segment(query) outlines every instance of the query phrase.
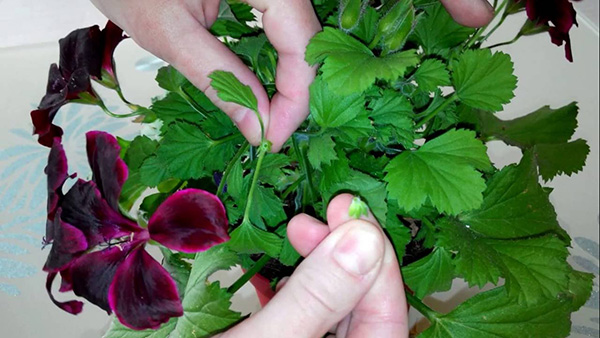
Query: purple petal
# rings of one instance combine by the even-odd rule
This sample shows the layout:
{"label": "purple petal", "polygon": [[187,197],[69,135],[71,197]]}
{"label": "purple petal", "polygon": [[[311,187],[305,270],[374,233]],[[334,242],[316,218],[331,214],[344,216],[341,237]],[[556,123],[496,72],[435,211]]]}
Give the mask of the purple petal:
{"label": "purple petal", "polygon": [[59,203],[59,199],[62,195],[61,189],[68,176],[68,168],[67,159],[62,145],[59,138],[56,138],[49,153],[47,166],[45,167],[44,171],[47,176],[47,190],[48,194],[47,209],[47,223],[45,239],[46,243],[51,242],[54,236],[54,231],[52,228],[54,217]]}
{"label": "purple petal", "polygon": [[120,157],[120,147],[115,137],[107,133],[98,131],[91,131],[86,134],[88,160],[93,172],[93,176],[92,180],[96,183],[104,198],[113,209],[118,210],[118,201],[122,187],[128,176],[128,170],[126,164]]}
{"label": "purple petal", "polygon": [[123,34],[123,30],[111,21],[108,21],[105,27],[102,32],[104,35],[104,47],[102,65],[102,69],[106,71],[116,82],[116,78],[113,57],[114,51],[119,43],[127,37]]}
{"label": "purple petal", "polygon": [[99,77],[102,58],[102,35],[98,25],[86,28],[79,29],[70,33],[64,38],[59,40],[60,48],[60,68],[64,78],[69,78],[78,69],[84,69],[88,75]]}
{"label": "purple petal", "polygon": [[150,233],[150,237],[171,249],[188,253],[202,251],[228,240],[228,222],[223,204],[216,196],[203,190],[195,189],[185,189],[177,192],[165,200],[156,210],[149,221],[148,229]]}
{"label": "purple petal", "polygon": [[103,199],[95,183],[86,181],[80,179],[75,184],[67,193],[62,200],[61,206],[62,210],[61,216],[62,220],[72,225],[80,230],[84,233],[90,248],[113,239],[131,235],[133,233],[141,233],[146,231],[133,222],[119,213],[120,212],[108,205],[107,201]]}
{"label": "purple petal", "polygon": [[62,129],[52,123],[53,118],[60,107],[56,108],[50,109],[39,109],[31,111],[30,115],[34,128],[33,134],[38,136],[38,143],[47,147],[51,147],[54,141],[54,139],[62,137],[63,133]]}
{"label": "purple petal", "polygon": [[61,209],[59,208],[56,213],[53,223],[53,230],[54,230],[52,247],[43,270],[49,272],[56,272],[62,269],[76,258],[88,248],[88,244],[83,232],[77,228],[61,220]]}
{"label": "purple petal", "polygon": [[60,308],[69,313],[76,315],[82,311],[83,303],[79,301],[74,301],[60,302],[55,299],[53,295],[51,290],[52,284],[57,274],[56,272],[48,273],[46,284],[46,289],[49,296],[52,302]]}
{"label": "purple petal", "polygon": [[137,241],[118,246],[113,246],[103,250],[90,253],[79,258],[70,267],[69,272],[73,291],[77,295],[84,298],[103,309],[109,313],[111,312],[108,300],[108,291],[118,268],[124,261],[134,247],[141,245],[142,241]]}
{"label": "purple petal", "polygon": [[45,95],[42,99],[39,105],[38,109],[49,109],[61,106],[66,102],[67,94],[67,88],[68,84],[56,64],[51,64],[49,72],[47,86]]}
{"label": "purple petal", "polygon": [[109,301],[110,307],[123,325],[136,330],[147,329],[156,329],[163,323],[167,322],[171,317],[183,316],[183,309],[178,294],[176,284],[166,270],[144,250],[143,245],[131,252],[127,258],[119,267],[109,290]]}

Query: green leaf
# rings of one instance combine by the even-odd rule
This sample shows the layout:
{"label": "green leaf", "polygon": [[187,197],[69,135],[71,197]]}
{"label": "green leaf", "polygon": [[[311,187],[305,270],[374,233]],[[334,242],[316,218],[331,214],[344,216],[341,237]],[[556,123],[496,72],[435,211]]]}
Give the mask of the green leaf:
{"label": "green leaf", "polygon": [[497,256],[477,234],[461,224],[446,219],[442,219],[436,223],[436,227],[440,230],[437,236],[437,246],[445,248],[447,250],[455,253],[454,262],[456,272],[468,282],[469,286],[475,286],[482,287],[489,282],[496,285],[503,272],[500,260]]}
{"label": "green leaf", "polygon": [[449,14],[440,2],[425,9],[426,16],[423,19],[419,20],[414,32],[415,38],[423,47],[427,54],[434,54],[442,52],[443,50],[457,46],[466,40],[474,31],[474,29],[459,25]]}
{"label": "green leaf", "polygon": [[194,123],[198,122],[202,119],[202,115],[195,109],[179,94],[174,92],[170,92],[163,98],[153,102],[151,109],[156,115],[156,116],[167,124],[177,120],[183,120]]}
{"label": "green leaf", "polygon": [[569,275],[569,284],[568,295],[572,300],[572,304],[571,311],[576,311],[580,308],[587,302],[591,295],[593,289],[594,283],[594,274],[583,272],[572,269]]}
{"label": "green leaf", "polygon": [[164,180],[169,178],[168,173],[168,164],[157,156],[150,156],[143,162],[139,170],[140,176],[140,182],[150,187],[154,187]]}
{"label": "green leaf", "polygon": [[430,92],[434,91],[440,86],[447,86],[451,85],[449,72],[446,70],[446,66],[442,61],[435,59],[428,59],[423,61],[415,73],[414,78],[420,89]]}
{"label": "green leaf", "polygon": [[494,239],[483,237],[464,225],[446,220],[438,223],[438,246],[456,253],[454,260],[457,273],[466,279],[469,285],[483,286],[487,282],[497,283],[499,277],[503,277],[509,296],[515,298],[522,304],[533,304],[548,299],[553,299],[568,288],[568,274],[571,268],[566,261],[568,254],[564,241],[555,235],[545,235],[536,237],[512,239]]}
{"label": "green leaf", "polygon": [[266,35],[263,33],[257,36],[245,37],[239,40],[239,42],[231,46],[231,50],[235,52],[238,55],[248,60],[253,67],[257,67],[260,53],[265,45],[268,41]]}
{"label": "green leaf", "polygon": [[157,75],[155,79],[160,87],[166,90],[173,92],[178,92],[183,85],[188,81],[180,72],[176,70],[173,66],[169,65],[161,68],[158,70]]}
{"label": "green leaf", "polygon": [[570,329],[570,313],[568,300],[549,299],[534,305],[527,307],[520,305],[517,301],[506,296],[506,292],[502,286],[488,291],[480,293],[460,305],[450,313],[436,317],[429,328],[418,337],[427,338],[446,338],[450,337],[463,338],[498,337],[546,337],[551,338],[568,336]]}
{"label": "green leaf", "polygon": [[451,66],[453,73],[453,84],[460,101],[474,108],[478,108],[491,111],[498,111],[502,110],[502,105],[510,102],[514,95],[513,91],[516,87],[517,79],[513,74],[513,64],[509,55],[499,52],[492,54],[491,50],[487,49],[479,50],[467,50],[460,55],[457,60],[452,61]]}
{"label": "green leaf", "polygon": [[590,152],[590,148],[584,139],[579,139],[568,143],[550,144],[537,144],[533,149],[539,169],[540,174],[545,181],[549,180],[560,174],[565,174],[569,176],[582,170],[585,164],[587,156]]}
{"label": "green leaf", "polygon": [[386,167],[387,174],[384,179],[387,183],[387,188],[390,198],[397,200],[400,207],[408,211],[419,208],[429,199],[434,207],[441,212],[455,215],[463,211],[479,208],[483,199],[482,194],[485,188],[485,183],[477,169],[482,170],[487,169],[491,166],[486,153],[486,147],[475,137],[475,132],[464,130],[450,130],[444,134],[427,142],[419,149],[415,151],[404,151],[393,159]]}
{"label": "green leaf", "polygon": [[158,142],[149,138],[145,136],[138,136],[133,139],[125,155],[124,160],[129,170],[135,170],[139,168],[142,164],[145,159],[152,155],[158,146]]}
{"label": "green leaf", "polygon": [[203,176],[212,175],[212,171],[220,171],[224,169],[226,160],[232,158],[235,152],[236,138],[213,140],[206,136],[201,129],[194,125],[186,123],[175,123],[170,125],[157,152],[157,161],[165,163],[168,169],[168,173],[174,177],[182,179],[198,178]]}
{"label": "green leaf", "polygon": [[369,6],[363,11],[359,24],[350,32],[359,39],[366,44],[369,44],[374,38],[376,34],[377,27],[377,23],[379,19],[379,15],[377,11],[373,8]]}
{"label": "green leaf", "polygon": [[235,199],[238,200],[244,196],[242,195],[246,192],[243,189],[243,173],[241,161],[237,161],[233,166],[227,178],[227,193]]}
{"label": "green leaf", "polygon": [[279,261],[283,264],[289,266],[294,266],[298,261],[301,257],[300,255],[291,244],[287,235],[284,239],[279,257]]}
{"label": "green leaf", "polygon": [[248,21],[254,21],[254,16],[251,11],[252,8],[246,4],[240,3],[234,3],[230,4],[226,1],[221,1],[219,7],[217,19],[210,28],[211,33],[218,36],[230,36],[233,38],[239,38],[243,35],[254,32],[254,30],[245,23]]}
{"label": "green leaf", "polygon": [[[279,197],[275,193],[273,188],[267,188],[258,184],[254,191],[253,197],[253,202],[249,217],[251,222],[258,227],[264,229],[268,227],[275,227],[288,218],[283,208],[283,203]],[[245,185],[245,191],[249,191],[249,179],[247,179],[248,185]]]}
{"label": "green leaf", "polygon": [[276,154],[270,154],[264,158],[261,168],[259,177],[259,181],[273,186],[277,189],[279,187],[283,184],[285,184],[285,182],[293,172],[285,168],[291,164],[291,158],[281,152]]}
{"label": "green leaf", "polygon": [[146,330],[134,330],[127,327],[119,323],[118,319],[115,318],[112,322],[110,327],[108,331],[103,335],[103,338],[168,338],[174,329],[177,322],[177,318],[173,318],[169,321],[161,326],[159,329],[155,330],[150,329]]}
{"label": "green leaf", "polygon": [[383,226],[384,230],[387,234],[394,248],[399,263],[401,264],[406,251],[406,246],[411,242],[411,229],[403,225],[398,218],[398,209],[396,201],[388,201],[388,210],[386,222]]}
{"label": "green leaf", "polygon": [[242,84],[233,73],[224,71],[215,71],[208,76],[212,80],[211,85],[217,92],[218,97],[225,102],[233,102],[252,110],[256,112],[258,111],[257,100],[250,86]]}
{"label": "green leaf", "polygon": [[321,171],[321,165],[324,164],[329,165],[333,161],[337,159],[335,148],[335,143],[330,135],[323,135],[309,138],[309,143],[307,156],[309,161],[313,168]]}
{"label": "green leaf", "polygon": [[238,252],[243,253],[265,253],[272,257],[277,257],[281,250],[283,244],[283,240],[275,234],[258,228],[254,226],[249,222],[241,222],[243,223],[231,233],[231,238],[228,244],[229,247]]}
{"label": "green leaf", "polygon": [[242,318],[239,313],[230,310],[231,303],[230,299],[232,295],[220,287],[219,282],[208,283],[207,278],[216,271],[228,269],[238,263],[238,257],[224,245],[218,245],[206,251],[197,253],[195,258],[182,302],[184,313],[183,317],[179,317],[172,335],[183,337],[210,337],[238,322]]}
{"label": "green leaf", "polygon": [[238,133],[237,127],[233,124],[231,120],[226,114],[221,111],[214,111],[207,114],[206,118],[199,123],[203,132],[211,139],[218,139],[234,134]]}
{"label": "green leaf", "polygon": [[403,75],[408,68],[414,66],[418,63],[418,57],[415,50],[409,50],[380,57],[375,56],[372,51],[359,41],[341,31],[326,26],[324,30],[311,39],[306,51],[306,59],[309,64],[324,62],[321,68],[323,78],[328,84],[332,91],[340,95],[344,95],[363,92],[374,83],[376,79],[392,81]]}
{"label": "green leaf", "polygon": [[522,149],[530,148],[537,144],[547,144],[564,143],[569,141],[577,128],[577,121],[578,109],[577,104],[574,102],[557,109],[552,109],[547,105],[527,115],[511,120],[500,120],[494,115],[488,112],[475,110],[463,110],[463,119],[470,123],[474,124],[483,137],[494,137],[503,141],[507,144],[519,147]]}
{"label": "green leaf", "polygon": [[454,277],[454,268],[451,256],[451,253],[442,248],[438,247],[431,253],[425,257],[402,268],[402,274],[404,282],[414,291],[416,297],[421,298],[438,291],[446,291],[451,288]]}
{"label": "green leaf", "polygon": [[190,273],[192,266],[189,262],[185,261],[180,254],[171,252],[170,250],[164,247],[159,247],[163,255],[164,259],[162,264],[165,269],[171,276],[176,283],[180,298],[185,297],[185,292],[190,275]]}
{"label": "green leaf", "polygon": [[335,93],[331,92],[326,82],[321,77],[317,77],[310,87],[310,107],[311,115],[317,124],[323,128],[334,128],[339,127],[347,123],[357,117],[364,109],[365,102],[363,97],[358,94],[354,94],[343,96],[336,95]]}
{"label": "green leaf", "polygon": [[[415,137],[414,132],[413,111],[413,107],[406,97],[397,92],[391,90],[387,90],[382,93],[382,96],[369,102],[368,106],[372,111],[370,116],[376,126],[376,131],[382,136],[390,136],[380,142],[385,144],[394,143],[399,143],[408,148],[412,148]],[[389,133],[384,132],[389,130]]]}
{"label": "green leaf", "polygon": [[119,197],[119,204],[124,210],[129,211],[141,195],[147,188],[147,186],[141,182],[141,176],[138,170],[130,172],[127,179],[122,187],[120,196]]}
{"label": "green leaf", "polygon": [[537,235],[551,231],[562,234],[563,230],[559,226],[556,213],[549,199],[549,194],[539,185],[537,170],[530,152],[527,152],[518,165],[510,165],[495,174],[488,182],[488,186],[484,193],[484,199],[480,209],[461,214],[460,220],[471,227],[475,231],[485,236],[496,238],[513,238]]}

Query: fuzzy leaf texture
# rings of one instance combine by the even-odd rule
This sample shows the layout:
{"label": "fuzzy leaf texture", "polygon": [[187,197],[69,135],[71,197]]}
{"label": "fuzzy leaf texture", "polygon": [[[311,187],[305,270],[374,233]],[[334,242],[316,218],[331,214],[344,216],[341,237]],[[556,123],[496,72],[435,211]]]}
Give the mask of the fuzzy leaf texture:
{"label": "fuzzy leaf texture", "polygon": [[513,91],[516,87],[517,79],[513,74],[513,64],[509,55],[499,52],[492,54],[491,50],[487,49],[481,50],[468,50],[464,52],[455,60],[451,62],[453,86],[455,87],[456,93],[461,102],[474,108],[478,108],[491,111],[498,111],[502,110],[502,105],[510,102],[514,95]]}
{"label": "fuzzy leaf texture", "polygon": [[415,66],[418,62],[418,57],[415,50],[409,50],[392,54],[382,57],[375,56],[372,51],[359,41],[340,30],[325,26],[324,30],[311,39],[306,51],[306,61],[312,65],[323,62],[321,70],[323,78],[334,92],[340,95],[344,95],[363,92],[368,88],[378,79],[392,81],[402,76],[409,67]]}
{"label": "fuzzy leaf texture", "polygon": [[444,134],[427,142],[420,149],[413,151],[404,151],[393,159],[386,167],[387,174],[384,179],[387,183],[387,190],[390,198],[397,200],[399,206],[407,211],[415,210],[424,204],[428,199],[439,212],[455,215],[463,211],[471,210],[479,207],[483,200],[482,192],[486,189],[485,183],[478,170],[489,169],[490,163],[486,153],[486,148],[480,141],[475,138],[475,133],[467,130],[450,130]]}
{"label": "fuzzy leaf texture", "polygon": [[455,276],[453,263],[451,257],[451,253],[442,248],[436,248],[434,251],[425,257],[402,268],[403,281],[414,291],[417,298],[422,298],[436,291],[445,291],[450,290],[453,280]]}

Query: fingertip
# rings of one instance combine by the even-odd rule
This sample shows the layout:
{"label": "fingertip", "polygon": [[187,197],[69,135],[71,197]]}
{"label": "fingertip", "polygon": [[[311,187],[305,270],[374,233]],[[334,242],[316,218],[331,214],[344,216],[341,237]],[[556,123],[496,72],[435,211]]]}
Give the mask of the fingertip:
{"label": "fingertip", "polygon": [[466,26],[476,28],[484,26],[491,22],[494,16],[494,9],[487,0],[440,0],[446,9],[457,23]]}
{"label": "fingertip", "polygon": [[287,228],[287,233],[289,241],[299,254],[305,257],[313,251],[330,232],[329,227],[325,224],[314,218],[306,214],[298,214],[289,221]]}
{"label": "fingertip", "polygon": [[[327,209],[327,222],[329,226],[331,231],[332,231],[341,225],[349,221],[354,220],[349,214],[349,208],[355,196],[347,193],[343,193],[333,198],[329,203]],[[369,222],[375,224],[379,224],[369,209],[367,216],[361,216],[361,219]]]}

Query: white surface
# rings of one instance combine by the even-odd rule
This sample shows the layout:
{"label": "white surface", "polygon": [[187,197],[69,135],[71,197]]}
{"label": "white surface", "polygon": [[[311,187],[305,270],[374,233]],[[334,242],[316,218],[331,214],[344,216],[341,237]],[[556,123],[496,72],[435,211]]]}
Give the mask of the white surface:
{"label": "white surface", "polygon": [[[0,103],[0,153],[6,156],[0,156],[0,245],[4,243],[17,245],[22,250],[5,250],[0,246],[0,266],[10,259],[34,268],[26,276],[0,277],[0,337],[62,337],[100,337],[109,320],[105,314],[90,304],[86,304],[81,315],[74,317],[57,309],[48,299],[44,287],[45,275],[39,270],[44,262],[47,251],[40,251],[45,196],[32,198],[31,193],[46,194],[38,189],[41,181],[45,149],[36,146],[33,137],[17,137],[12,131],[21,130],[20,135],[30,133],[29,112],[44,94],[47,69],[50,63],[58,61],[57,40],[75,28],[95,24],[104,25],[104,18],[86,1],[64,0],[43,1],[29,0],[0,0],[0,48],[0,59]],[[564,50],[551,44],[547,34],[526,38],[517,45],[504,48],[513,56],[519,84],[514,101],[499,115],[503,118],[513,118],[548,104],[557,108],[576,99],[580,106],[580,126],[575,136],[587,139],[591,147],[587,168],[574,178],[560,177],[549,184],[556,188],[551,196],[562,224],[574,238],[580,236],[598,240],[598,37],[593,28],[583,24],[572,30],[574,64],[564,61]],[[132,101],[148,105],[150,96],[161,93],[154,83],[154,71],[136,71],[136,62],[149,56],[128,40],[118,48],[116,56],[120,77],[125,93]],[[87,122],[91,127],[115,131],[120,135],[129,136],[136,131],[112,124],[97,109],[85,107],[78,112],[65,108],[59,114],[59,121],[70,128],[70,140],[71,149],[67,149],[81,176],[85,176],[85,161],[81,152],[83,130],[79,126]],[[454,292],[435,296],[442,301],[429,301],[439,306],[450,308],[471,293],[456,282]],[[515,152],[499,144],[492,144],[490,154],[499,165],[516,161]],[[585,308],[573,320],[578,325],[588,323],[591,316],[598,316],[597,310]],[[13,296],[1,290],[2,283],[17,286],[21,295]],[[514,32],[508,26],[499,32],[498,41],[512,38]],[[573,253],[591,259],[598,266],[598,261],[574,244]],[[21,151],[27,147],[38,150],[7,158],[8,150]],[[14,157],[27,164],[23,169],[10,171],[15,163]],[[521,25],[522,17],[511,18],[515,31]],[[591,3],[590,8],[597,10],[597,1],[587,0],[578,5]],[[253,308],[254,302],[243,298],[240,302]],[[27,219],[32,215],[41,211],[41,217]],[[60,294],[59,299],[73,299]],[[589,22],[597,22],[591,15]],[[598,290],[598,279],[594,290]]]}

